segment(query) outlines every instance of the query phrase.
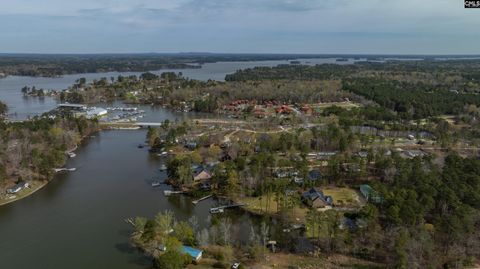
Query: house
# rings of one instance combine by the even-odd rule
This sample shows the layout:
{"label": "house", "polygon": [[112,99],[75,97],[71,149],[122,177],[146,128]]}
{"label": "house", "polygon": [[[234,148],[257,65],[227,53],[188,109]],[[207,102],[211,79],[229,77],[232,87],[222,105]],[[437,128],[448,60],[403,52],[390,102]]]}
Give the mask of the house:
{"label": "house", "polygon": [[201,170],[195,173],[194,176],[194,181],[203,181],[210,180],[212,177],[211,173],[205,169],[201,169]]}
{"label": "house", "polygon": [[295,182],[293,183],[299,184],[303,184],[304,182],[303,178],[299,177],[295,176],[297,177],[294,177],[293,181]]}
{"label": "house", "polygon": [[181,251],[182,253],[187,254],[192,257],[193,260],[196,261],[200,260],[202,257],[202,255],[203,251],[201,250],[186,246],[182,246]]}
{"label": "house", "polygon": [[310,170],[308,173],[308,179],[312,181],[316,181],[320,179],[321,179],[321,172],[318,170]]}
{"label": "house", "polygon": [[349,217],[344,217],[341,221],[339,225],[339,228],[343,230],[347,229],[350,230],[356,230],[358,227],[356,221],[356,219],[348,218]]}
{"label": "house", "polygon": [[193,141],[189,141],[191,142],[186,142],[185,145],[186,148],[190,150],[195,150],[197,147],[197,143]]}
{"label": "house", "polygon": [[366,151],[359,151],[357,154],[360,158],[364,158],[368,157],[368,152]]}
{"label": "house", "polygon": [[313,110],[310,106],[305,104],[305,106],[304,104],[301,108],[301,111],[305,114],[309,116],[313,114]]}
{"label": "house", "polygon": [[157,251],[158,250],[162,252],[165,252],[167,249],[165,245],[161,244],[160,243],[157,247]]}
{"label": "house", "polygon": [[316,188],[311,188],[311,189],[303,193],[301,197],[303,203],[304,203],[314,208],[323,208],[327,206],[331,206],[333,203],[333,198],[330,196],[325,196],[322,191]]}
{"label": "house", "polygon": [[274,174],[275,177],[278,178],[285,178],[289,176],[289,173],[285,171],[275,171]]}
{"label": "house", "polygon": [[294,111],[293,110],[290,106],[286,105],[282,105],[282,106],[276,108],[276,113],[279,114],[289,114]]}
{"label": "house", "polygon": [[372,188],[368,185],[366,184],[364,184],[360,186],[360,191],[366,200],[375,203],[381,203],[383,200],[383,198]]}
{"label": "house", "polygon": [[29,183],[24,181],[20,181],[15,185],[11,187],[6,189],[6,193],[10,194],[14,194],[17,193],[23,189],[27,188],[29,187]]}

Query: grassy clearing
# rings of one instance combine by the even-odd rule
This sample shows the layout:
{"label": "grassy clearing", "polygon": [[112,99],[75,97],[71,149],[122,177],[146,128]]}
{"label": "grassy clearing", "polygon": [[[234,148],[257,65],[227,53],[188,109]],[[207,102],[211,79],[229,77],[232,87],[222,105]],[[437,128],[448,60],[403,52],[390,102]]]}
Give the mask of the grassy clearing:
{"label": "grassy clearing", "polygon": [[[381,269],[385,267],[380,264],[341,255],[332,255],[328,257],[321,256],[316,257],[284,253],[269,253],[266,258],[258,261],[242,261],[244,268],[261,269],[288,269],[292,268],[305,269],[346,269],[350,268],[355,269]],[[216,261],[215,259],[210,259],[203,259],[196,265],[191,264],[186,268],[193,269],[201,269],[214,268],[213,265]]]}
{"label": "grassy clearing", "polygon": [[281,253],[277,253],[275,254],[269,254],[266,260],[247,266],[248,268],[261,269],[273,268],[286,269],[292,268],[313,269],[319,269],[326,268],[331,269],[344,268],[342,269],[351,268],[385,268],[378,264],[357,259],[340,255],[332,255],[328,257],[315,257]]}
{"label": "grassy clearing", "polygon": [[364,205],[364,202],[361,197],[358,191],[350,188],[330,187],[326,187],[322,189],[325,195],[332,196],[334,202],[336,206],[356,207],[360,207]]}
{"label": "grassy clearing", "polygon": [[335,106],[347,109],[356,108],[361,107],[362,105],[357,103],[349,102],[329,102],[325,103],[321,103],[311,104],[311,107],[314,108],[324,109],[330,107]]}
{"label": "grassy clearing", "polygon": [[[270,195],[269,205],[267,208],[267,203],[268,199],[267,194],[259,197],[249,197],[239,198],[235,200],[239,203],[245,203],[246,205],[244,209],[257,214],[261,214],[274,215],[278,213],[277,208],[277,203],[274,195]],[[289,217],[293,221],[297,221],[297,219],[304,220],[308,210],[307,208],[304,208],[297,204],[293,209],[294,210],[289,210]]]}

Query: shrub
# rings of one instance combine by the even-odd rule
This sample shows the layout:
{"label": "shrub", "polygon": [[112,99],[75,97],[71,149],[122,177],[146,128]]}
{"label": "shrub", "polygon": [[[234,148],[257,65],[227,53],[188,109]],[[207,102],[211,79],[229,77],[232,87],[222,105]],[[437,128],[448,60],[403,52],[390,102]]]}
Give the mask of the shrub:
{"label": "shrub", "polygon": [[228,266],[226,263],[218,261],[218,262],[215,263],[211,266],[214,268],[221,268],[225,269],[229,267]]}

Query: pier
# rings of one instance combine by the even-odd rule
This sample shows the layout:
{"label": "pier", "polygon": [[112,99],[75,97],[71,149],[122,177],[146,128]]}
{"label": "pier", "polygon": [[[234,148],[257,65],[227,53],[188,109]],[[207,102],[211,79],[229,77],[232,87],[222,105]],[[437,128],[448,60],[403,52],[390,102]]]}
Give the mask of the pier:
{"label": "pier", "polygon": [[113,129],[117,129],[134,130],[142,128],[157,127],[163,126],[161,122],[101,122],[101,126],[102,125],[109,127]]}
{"label": "pier", "polygon": [[76,168],[56,168],[55,167],[54,172],[58,173],[59,172],[72,172],[76,171]]}
{"label": "pier", "polygon": [[240,204],[227,205],[216,207],[210,208],[210,213],[212,214],[219,213],[223,213],[225,209],[233,208],[238,207],[244,206],[247,204],[242,203]]}
{"label": "pier", "polygon": [[169,196],[173,194],[183,194],[186,192],[182,191],[176,191],[168,190],[164,190],[164,194],[165,196]]}
{"label": "pier", "polygon": [[193,204],[196,204],[213,196],[212,194],[205,196],[197,200],[192,201]]}

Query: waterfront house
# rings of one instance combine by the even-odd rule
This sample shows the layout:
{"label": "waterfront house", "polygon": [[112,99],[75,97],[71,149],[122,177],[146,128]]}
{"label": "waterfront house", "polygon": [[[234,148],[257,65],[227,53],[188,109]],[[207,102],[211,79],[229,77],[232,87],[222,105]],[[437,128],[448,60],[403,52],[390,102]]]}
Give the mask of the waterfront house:
{"label": "waterfront house", "polygon": [[362,184],[364,185],[360,185],[360,191],[366,200],[375,203],[380,203],[384,200],[382,198],[373,188],[366,184]]}
{"label": "waterfront house", "polygon": [[323,192],[320,189],[316,188],[311,188],[311,189],[303,193],[301,197],[303,203],[313,208],[323,208],[327,206],[331,206],[333,203],[333,198],[330,196],[325,196]]}
{"label": "waterfront house", "polygon": [[11,187],[6,189],[6,193],[10,194],[14,194],[17,193],[23,189],[28,188],[30,184],[24,181],[21,181],[15,185]]}
{"label": "waterfront house", "polygon": [[201,260],[203,251],[201,250],[186,246],[182,246],[181,251],[182,253],[187,254],[195,261]]}
{"label": "waterfront house", "polygon": [[206,181],[211,179],[212,177],[211,173],[205,169],[201,169],[201,170],[195,173],[194,176],[194,181]]}

